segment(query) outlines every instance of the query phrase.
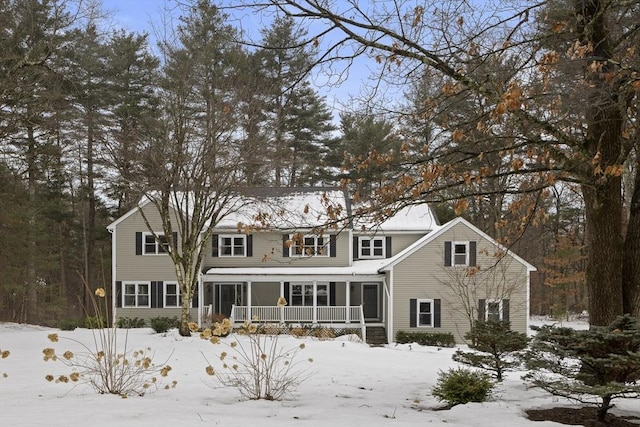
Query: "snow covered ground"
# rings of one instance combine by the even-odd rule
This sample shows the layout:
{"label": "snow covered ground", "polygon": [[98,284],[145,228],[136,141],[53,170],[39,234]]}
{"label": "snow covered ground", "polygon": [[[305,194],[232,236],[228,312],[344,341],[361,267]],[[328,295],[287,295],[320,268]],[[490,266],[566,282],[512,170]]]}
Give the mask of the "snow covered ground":
{"label": "snow covered ground", "polygon": [[[215,386],[213,380],[205,371],[208,361],[216,360],[221,351],[230,351],[225,344],[214,345],[197,337],[180,337],[175,330],[159,335],[149,328],[128,330],[129,345],[138,348],[151,347],[156,364],[166,362],[173,368],[164,382],[178,381],[176,387],[126,399],[112,395],[99,395],[86,385],[58,384],[44,380],[46,375],[69,374],[70,370],[60,362],[44,361],[42,349],[54,346],[59,356],[67,349],[78,352],[80,345],[64,338],[72,338],[93,348],[93,333],[82,328],[71,332],[34,326],[2,323],[0,327],[0,351],[9,350],[10,356],[0,360],[0,426],[90,426],[94,427],[131,426],[141,427],[214,425],[235,426],[329,425],[334,426],[407,426],[445,423],[449,426],[550,426],[559,424],[548,422],[533,422],[526,419],[524,410],[573,404],[568,401],[554,397],[541,390],[529,388],[520,378],[521,372],[510,372],[489,403],[459,405],[450,410],[433,411],[440,404],[430,393],[440,371],[457,365],[450,359],[454,350],[414,345],[395,345],[373,348],[348,338],[322,341],[310,338],[280,337],[279,344],[294,348],[304,341],[305,347],[295,358],[304,362],[311,358],[311,376],[283,401],[243,401],[236,389]],[[621,415],[638,415],[640,409],[637,400],[619,400],[612,412]],[[55,332],[61,340],[52,344],[46,336]],[[586,327],[584,323],[571,322],[571,326]],[[121,340],[127,332],[120,329],[118,335]]]}

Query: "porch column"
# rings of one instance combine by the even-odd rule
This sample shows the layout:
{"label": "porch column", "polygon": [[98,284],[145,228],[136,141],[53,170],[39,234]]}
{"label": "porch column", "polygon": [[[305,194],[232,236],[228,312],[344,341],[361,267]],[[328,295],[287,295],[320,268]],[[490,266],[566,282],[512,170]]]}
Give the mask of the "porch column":
{"label": "porch column", "polygon": [[[283,324],[285,323],[285,317],[284,313],[285,309],[285,306],[281,306],[283,307],[280,307],[280,323]],[[284,281],[280,281],[280,291],[279,296],[284,298],[285,292],[285,286]],[[287,300],[287,304],[290,304],[289,300],[288,302]]]}
{"label": "porch column", "polygon": [[252,304],[251,300],[252,292],[252,283],[251,281],[247,281],[247,317],[246,321],[250,322],[253,320],[252,311]]}
{"label": "porch column", "polygon": [[347,307],[347,313],[344,319],[345,323],[351,323],[351,282],[345,282],[344,287],[345,291],[344,292],[344,298],[345,304]]}
{"label": "porch column", "polygon": [[312,323],[317,323],[317,281],[313,280],[313,304]]}

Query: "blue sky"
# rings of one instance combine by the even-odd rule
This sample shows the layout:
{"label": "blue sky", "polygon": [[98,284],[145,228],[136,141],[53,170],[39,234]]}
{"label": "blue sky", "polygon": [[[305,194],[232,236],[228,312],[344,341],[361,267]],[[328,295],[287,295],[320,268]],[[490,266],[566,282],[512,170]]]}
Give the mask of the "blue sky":
{"label": "blue sky", "polygon": [[[171,15],[172,10],[175,19],[180,14],[179,1],[173,0],[103,0],[103,9],[112,13],[110,21],[115,29],[122,28],[131,31],[142,32],[147,31],[151,36],[150,44],[155,45],[154,36],[154,31],[162,28],[162,17]],[[335,111],[334,120],[338,120],[338,111],[346,109],[353,110],[353,107],[346,107],[351,97],[357,96],[361,85],[369,76],[369,71],[365,65],[366,61],[361,60],[350,67],[347,80],[338,86],[330,86],[326,85],[327,73],[321,71],[311,78],[321,96],[326,96],[327,105]],[[232,12],[239,17],[230,23],[256,38],[259,38],[259,29],[265,26],[261,17],[247,10],[236,10]],[[336,66],[335,70],[341,70],[340,66]],[[229,14],[233,11],[225,11]]]}

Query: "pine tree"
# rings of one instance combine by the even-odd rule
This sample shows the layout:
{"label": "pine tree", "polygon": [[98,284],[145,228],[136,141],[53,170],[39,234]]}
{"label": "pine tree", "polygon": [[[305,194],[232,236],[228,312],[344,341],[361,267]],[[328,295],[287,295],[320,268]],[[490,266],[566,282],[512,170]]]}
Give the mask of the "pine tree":
{"label": "pine tree", "polygon": [[592,327],[588,330],[578,330],[548,326],[534,328],[537,332],[531,343],[530,348],[524,356],[529,373],[525,376],[527,380],[553,394],[597,406],[597,420],[603,421],[615,398],[640,398],[640,321],[628,315],[617,319],[609,327]]}
{"label": "pine tree", "polygon": [[465,335],[465,339],[469,340],[469,347],[476,352],[465,352],[458,349],[453,356],[453,360],[461,363],[493,372],[498,381],[503,381],[504,372],[516,369],[521,366],[521,362],[517,357],[518,352],[526,348],[528,340],[525,334],[510,330],[510,321],[489,321],[476,321],[470,331]]}

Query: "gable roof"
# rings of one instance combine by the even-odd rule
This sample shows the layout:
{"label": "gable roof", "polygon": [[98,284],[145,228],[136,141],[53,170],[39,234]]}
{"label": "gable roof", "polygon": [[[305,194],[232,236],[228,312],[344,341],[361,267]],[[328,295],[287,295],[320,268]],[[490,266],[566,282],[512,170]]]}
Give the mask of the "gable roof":
{"label": "gable roof", "polygon": [[439,227],[439,222],[435,213],[429,204],[422,203],[422,204],[409,205],[402,208],[381,223],[376,223],[371,216],[364,216],[354,219],[354,232],[376,232],[380,231],[399,232],[403,231],[422,232],[429,232]]}
{"label": "gable roof", "polygon": [[422,237],[404,250],[392,257],[386,260],[387,262],[381,267],[379,271],[391,271],[393,267],[416,252],[418,250],[427,245],[440,236],[459,224],[463,224],[479,235],[483,238],[489,241],[514,259],[524,265],[528,271],[537,271],[537,268],[520,257],[512,251],[495,241],[495,240],[465,219],[461,217],[458,217],[437,228],[436,230]]}

